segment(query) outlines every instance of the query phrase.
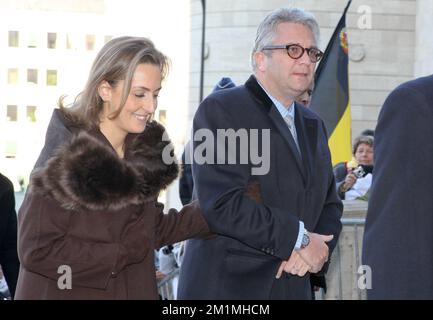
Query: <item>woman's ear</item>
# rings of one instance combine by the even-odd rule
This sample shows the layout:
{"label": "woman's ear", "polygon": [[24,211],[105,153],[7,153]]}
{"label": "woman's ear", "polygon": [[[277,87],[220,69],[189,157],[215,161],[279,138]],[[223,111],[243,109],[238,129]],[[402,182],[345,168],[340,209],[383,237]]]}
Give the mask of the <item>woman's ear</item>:
{"label": "woman's ear", "polygon": [[112,88],[108,82],[104,80],[104,81],[101,82],[98,87],[98,93],[101,98],[104,102],[107,102],[111,100],[111,96]]}

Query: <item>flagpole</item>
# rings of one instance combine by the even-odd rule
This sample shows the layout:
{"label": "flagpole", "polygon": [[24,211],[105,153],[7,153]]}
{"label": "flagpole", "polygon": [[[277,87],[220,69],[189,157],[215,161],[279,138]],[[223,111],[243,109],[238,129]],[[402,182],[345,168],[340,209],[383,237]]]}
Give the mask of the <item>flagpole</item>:
{"label": "flagpole", "polygon": [[344,10],[343,15],[344,16],[347,12],[350,5],[352,1],[353,0],[349,0]]}

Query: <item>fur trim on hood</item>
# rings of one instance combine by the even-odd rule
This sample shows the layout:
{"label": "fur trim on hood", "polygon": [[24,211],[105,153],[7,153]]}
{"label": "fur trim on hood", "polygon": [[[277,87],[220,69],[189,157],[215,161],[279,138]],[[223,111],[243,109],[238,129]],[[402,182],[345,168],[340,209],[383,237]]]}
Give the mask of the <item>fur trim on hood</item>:
{"label": "fur trim on hood", "polygon": [[121,209],[129,205],[137,205],[156,198],[159,192],[176,179],[179,171],[171,143],[166,136],[165,129],[154,121],[149,123],[143,133],[135,135],[129,135],[125,145],[125,159],[120,159],[111,146],[86,132],[82,131],[68,143],[59,149],[55,156],[50,159],[43,168],[35,171],[32,176],[32,187],[33,191],[52,197],[59,202],[66,208],[76,210],[84,209],[97,210],[114,210]]}

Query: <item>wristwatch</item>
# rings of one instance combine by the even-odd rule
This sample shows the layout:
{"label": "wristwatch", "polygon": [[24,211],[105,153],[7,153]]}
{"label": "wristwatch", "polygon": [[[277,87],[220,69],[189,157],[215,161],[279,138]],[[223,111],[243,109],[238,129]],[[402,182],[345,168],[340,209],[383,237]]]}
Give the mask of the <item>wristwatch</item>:
{"label": "wristwatch", "polygon": [[302,249],[308,246],[310,242],[310,238],[308,234],[308,232],[305,228],[304,230],[304,233],[302,239],[301,245],[301,249]]}

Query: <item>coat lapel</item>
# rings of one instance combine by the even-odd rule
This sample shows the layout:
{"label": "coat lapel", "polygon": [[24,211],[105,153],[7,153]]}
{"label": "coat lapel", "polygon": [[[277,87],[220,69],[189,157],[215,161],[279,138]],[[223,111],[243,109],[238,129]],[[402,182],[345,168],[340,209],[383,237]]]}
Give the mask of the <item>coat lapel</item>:
{"label": "coat lapel", "polygon": [[309,184],[313,170],[315,157],[315,152],[317,144],[317,120],[309,117],[304,113],[303,109],[304,107],[296,103],[295,114],[295,121],[298,137],[298,141],[302,154],[304,167],[306,171],[307,185]]}
{"label": "coat lapel", "polygon": [[317,136],[318,124],[316,119],[309,117],[305,111],[303,106],[297,104],[295,108],[295,121],[298,138],[298,142],[301,150],[301,156],[299,153],[295,144],[295,142],[285,122],[271,100],[258,83],[254,75],[252,75],[245,84],[245,87],[252,93],[255,98],[261,105],[267,113],[270,118],[277,129],[286,142],[292,154],[296,164],[303,177],[305,183],[307,183],[311,180],[310,178],[313,171],[315,151],[317,146]]}
{"label": "coat lapel", "polygon": [[[276,107],[271,107],[268,114],[277,129],[286,142],[294,158],[298,168],[302,174],[305,183],[306,178],[301,156],[296,146],[295,142],[291,133],[285,122]],[[302,148],[301,151],[302,153]]]}

